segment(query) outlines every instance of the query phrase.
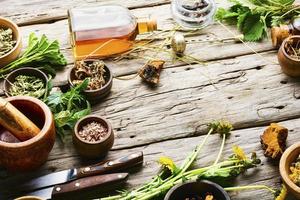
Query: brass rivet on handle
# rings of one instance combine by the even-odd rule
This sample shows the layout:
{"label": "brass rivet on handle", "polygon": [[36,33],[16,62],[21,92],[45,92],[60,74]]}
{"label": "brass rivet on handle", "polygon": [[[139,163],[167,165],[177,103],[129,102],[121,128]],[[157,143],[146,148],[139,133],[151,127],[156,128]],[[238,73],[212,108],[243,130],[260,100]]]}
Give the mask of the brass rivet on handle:
{"label": "brass rivet on handle", "polygon": [[111,166],[115,163],[113,161],[109,161],[107,164],[109,166]]}
{"label": "brass rivet on handle", "polygon": [[85,170],[83,171],[87,172],[91,170],[91,168],[89,167],[87,167],[83,169]]}

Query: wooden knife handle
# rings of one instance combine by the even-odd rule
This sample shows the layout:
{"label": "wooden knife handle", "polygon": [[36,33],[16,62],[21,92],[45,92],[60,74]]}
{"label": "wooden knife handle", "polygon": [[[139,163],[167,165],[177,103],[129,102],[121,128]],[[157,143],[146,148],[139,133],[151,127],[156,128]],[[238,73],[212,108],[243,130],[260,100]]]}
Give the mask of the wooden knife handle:
{"label": "wooden knife handle", "polygon": [[95,189],[96,188],[121,182],[127,179],[128,175],[128,173],[113,173],[115,174],[110,174],[94,176],[84,178],[80,179],[67,183],[55,186],[53,189],[52,194],[52,199],[60,199],[64,197],[71,196],[79,192]]}
{"label": "wooden knife handle", "polygon": [[127,169],[143,163],[143,153],[141,152],[137,152],[124,157],[118,159],[99,163],[98,164],[85,167],[77,169],[77,173],[76,178],[88,177],[89,176],[102,174],[110,172],[121,171],[125,169]]}

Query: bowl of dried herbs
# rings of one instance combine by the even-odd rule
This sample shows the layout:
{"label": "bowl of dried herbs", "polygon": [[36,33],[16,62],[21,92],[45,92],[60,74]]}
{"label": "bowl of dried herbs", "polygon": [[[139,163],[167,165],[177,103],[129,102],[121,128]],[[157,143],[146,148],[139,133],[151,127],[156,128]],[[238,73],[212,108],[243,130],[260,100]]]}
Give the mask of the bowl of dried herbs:
{"label": "bowl of dried herbs", "polygon": [[71,87],[75,86],[81,83],[86,79],[89,79],[89,83],[87,87],[84,91],[84,94],[91,103],[97,103],[109,94],[111,90],[113,77],[111,71],[102,60],[94,59],[88,59],[84,60],[76,61],[74,66],[70,71],[68,79],[69,83]]}
{"label": "bowl of dried herbs", "polygon": [[114,141],[114,135],[112,127],[109,121],[102,117],[95,115],[88,115],[77,122],[74,128],[73,138],[73,142],[78,153],[82,156],[88,158],[96,158],[101,157],[106,155],[108,151],[112,148]]}
{"label": "bowl of dried herbs", "polygon": [[10,97],[11,96],[29,96],[37,98],[42,99],[47,95],[48,91],[48,78],[46,74],[39,70],[35,68],[27,67],[23,68],[22,68],[12,71],[4,80],[4,88],[6,96]]}
{"label": "bowl of dried herbs", "polygon": [[300,199],[300,157],[299,159],[300,151],[300,142],[297,142],[285,150],[280,160],[279,168],[281,176],[283,181],[287,187],[288,191],[294,195],[298,199]]}
{"label": "bowl of dried herbs", "polygon": [[300,36],[298,35],[294,35],[296,36],[291,36],[285,39],[281,45],[281,46],[278,52],[278,60],[280,65],[283,72],[288,75],[294,77],[300,77]]}
{"label": "bowl of dried herbs", "polygon": [[16,59],[19,55],[21,51],[21,38],[20,31],[17,25],[13,22],[5,18],[1,17],[0,18],[0,67],[2,67],[8,64]]}

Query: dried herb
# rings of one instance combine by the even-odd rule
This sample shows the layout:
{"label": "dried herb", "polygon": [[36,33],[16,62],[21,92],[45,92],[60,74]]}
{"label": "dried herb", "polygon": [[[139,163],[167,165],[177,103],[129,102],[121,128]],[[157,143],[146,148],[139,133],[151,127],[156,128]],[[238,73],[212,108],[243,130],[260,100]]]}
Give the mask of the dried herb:
{"label": "dried herb", "polygon": [[103,61],[97,60],[90,61],[88,60],[84,60],[76,62],[75,69],[75,80],[73,80],[73,84],[77,85],[81,83],[87,78],[89,79],[89,83],[87,87],[88,90],[94,90],[102,88],[105,84],[106,83],[105,79],[105,75],[106,71],[105,70],[105,65]]}
{"label": "dried herb", "polygon": [[300,5],[294,5],[294,0],[228,0],[234,4],[229,9],[219,8],[216,14],[216,19],[226,22],[230,24],[236,24],[238,29],[244,34],[244,39],[247,41],[259,41],[267,36],[267,31],[268,27],[275,26],[282,24],[287,20],[291,19],[299,14],[300,9]]}
{"label": "dried herb", "polygon": [[60,92],[56,92],[49,95],[45,101],[45,102],[49,107],[54,115],[56,130],[61,139],[64,140],[65,132],[72,129],[77,121],[81,118],[91,113],[91,108],[90,104],[85,97],[81,92],[87,88],[88,84],[88,80],[85,80],[80,84],[75,87],[71,88],[68,92],[64,93]]}
{"label": "dried herb", "polygon": [[264,155],[273,159],[279,159],[285,149],[286,145],[286,141],[288,134],[288,129],[275,123],[272,123],[264,132],[262,136],[261,137],[261,143],[264,150],[265,150]]}
{"label": "dried herb", "polygon": [[218,200],[216,199],[215,199],[213,195],[209,193],[205,194],[204,198],[203,198],[199,195],[194,195],[191,197],[186,197],[182,200]]}
{"label": "dried herb", "polygon": [[158,60],[150,60],[152,61],[148,61],[144,67],[140,69],[138,73],[141,78],[146,82],[152,84],[157,84],[159,81],[160,73],[162,69],[165,62],[166,61]]}
{"label": "dried herb", "polygon": [[9,92],[10,95],[14,96],[21,95],[30,96],[38,98],[42,97],[45,94],[46,90],[46,86],[43,80],[37,77],[33,76],[20,75],[16,77],[15,80],[11,85]]}
{"label": "dried herb", "polygon": [[16,42],[13,38],[13,33],[12,29],[8,28],[7,29],[3,28],[0,28],[0,57],[6,54],[11,50],[13,49],[16,44]]}
{"label": "dried herb", "polygon": [[204,0],[183,0],[182,3],[182,7],[188,10],[195,11],[200,11],[205,8],[208,7],[209,4]]}
{"label": "dried herb", "polygon": [[50,42],[46,36],[42,35],[40,39],[32,32],[29,37],[28,46],[22,55],[16,60],[7,65],[0,69],[0,77],[16,69],[29,65],[43,70],[52,75],[55,75],[57,69],[60,69],[67,64],[65,57],[61,54],[58,41],[57,40]]}
{"label": "dried herb", "polygon": [[289,55],[293,58],[299,60],[300,60],[300,40],[299,40],[296,42],[293,38],[289,38],[291,39],[288,39],[284,46],[284,48],[288,55]]}
{"label": "dried herb", "polygon": [[78,133],[79,136],[83,139],[89,142],[98,142],[102,140],[108,134],[108,130],[105,126],[98,122],[94,121],[92,122],[91,122],[82,127],[82,128]]}
{"label": "dried herb", "polygon": [[293,182],[294,183],[298,186],[300,187],[300,155],[299,155],[295,162],[294,161],[290,167],[291,174],[289,176],[290,178]]}

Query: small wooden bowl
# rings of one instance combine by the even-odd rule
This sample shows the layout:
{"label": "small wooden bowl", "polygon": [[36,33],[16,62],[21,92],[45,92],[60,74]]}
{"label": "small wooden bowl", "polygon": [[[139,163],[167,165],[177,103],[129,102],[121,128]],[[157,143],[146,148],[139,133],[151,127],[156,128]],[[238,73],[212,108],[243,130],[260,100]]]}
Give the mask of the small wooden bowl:
{"label": "small wooden bowl", "polygon": [[[88,115],[77,122],[74,128],[73,138],[73,142],[79,154],[87,158],[97,158],[105,156],[112,147],[114,142],[114,135],[111,124],[104,118],[94,115]],[[90,142],[83,139],[79,136],[79,132],[82,128],[84,126],[89,123],[95,121],[100,123],[106,127],[108,131],[108,133],[103,139],[98,142]]]}
{"label": "small wooden bowl", "polygon": [[289,40],[293,40],[294,43],[298,43],[296,42],[300,41],[300,36],[294,35],[296,36],[291,36],[285,39],[281,45],[281,46],[278,52],[278,60],[283,72],[288,75],[292,77],[300,77],[300,60],[294,58],[289,55],[286,51],[285,46]]}
{"label": "small wooden bowl", "polygon": [[14,200],[45,200],[45,199],[35,196],[25,196],[17,198]]}
{"label": "small wooden bowl", "polygon": [[5,139],[12,135],[8,134],[2,126],[0,126],[0,164],[10,170],[15,171],[26,171],[35,169],[41,166],[46,161],[55,141],[55,128],[54,123],[53,116],[49,108],[46,104],[39,100],[35,98],[26,96],[17,96],[13,97],[10,97],[6,99],[17,108],[37,125],[41,129],[40,133],[36,136],[26,141],[14,143],[5,142],[2,140],[9,141]]}
{"label": "small wooden bowl", "polygon": [[[46,91],[44,92],[47,92],[47,87],[48,79],[47,75],[43,72],[35,68],[28,67],[22,68],[13,71],[9,74],[8,75],[4,81],[4,90],[7,97],[13,96],[9,93],[11,87],[11,83],[14,83],[16,77],[20,75],[23,75],[34,76],[38,78],[42,79],[45,85]],[[45,94],[41,95],[42,96]]]}
{"label": "small wooden bowl", "polygon": [[4,66],[17,59],[21,51],[22,45],[22,41],[20,31],[18,26],[13,22],[12,21],[2,17],[0,17],[0,28],[11,28],[13,32],[13,37],[15,41],[16,39],[16,43],[13,49],[12,48],[9,52],[2,56],[0,56],[0,68]]}
{"label": "small wooden bowl", "polygon": [[296,199],[300,199],[300,187],[299,187],[289,179],[289,174],[291,174],[290,167],[293,162],[295,162],[298,157],[300,153],[300,142],[299,142],[295,144],[286,149],[281,158],[279,167],[281,176],[288,189],[289,193],[290,192],[298,198]]}
{"label": "small wooden bowl", "polygon": [[230,200],[230,198],[226,191],[219,185],[210,181],[204,180],[200,181],[192,181],[177,185],[172,188],[169,191],[166,195],[164,199],[165,200],[182,200],[193,195],[200,195],[198,196],[204,195],[207,193],[211,193],[214,197],[215,199],[222,200]]}
{"label": "small wooden bowl", "polygon": [[[106,83],[102,88],[94,90],[84,90],[84,94],[91,103],[94,104],[100,101],[110,93],[112,87],[113,79],[112,73],[109,67],[105,65],[106,75]],[[70,71],[69,73],[68,82],[71,87],[74,87],[73,81],[75,78],[75,65]],[[84,61],[87,62],[92,62],[96,60],[97,59],[88,59]],[[76,65],[76,62],[75,63]]]}

